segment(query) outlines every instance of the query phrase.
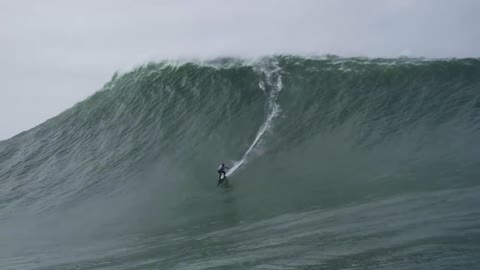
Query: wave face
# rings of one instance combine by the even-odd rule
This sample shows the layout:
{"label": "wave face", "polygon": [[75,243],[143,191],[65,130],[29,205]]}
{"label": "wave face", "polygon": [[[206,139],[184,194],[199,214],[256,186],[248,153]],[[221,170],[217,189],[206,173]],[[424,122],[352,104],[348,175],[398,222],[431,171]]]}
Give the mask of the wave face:
{"label": "wave face", "polygon": [[[115,74],[102,90],[42,125],[0,143],[0,269],[378,269],[443,269],[476,268],[480,260],[480,146],[480,59],[427,60],[421,59],[376,59],[328,57],[313,59],[291,56],[277,56],[254,61],[223,59],[199,63],[151,63],[124,74]],[[217,186],[217,167],[222,161],[230,165],[229,184]]]}

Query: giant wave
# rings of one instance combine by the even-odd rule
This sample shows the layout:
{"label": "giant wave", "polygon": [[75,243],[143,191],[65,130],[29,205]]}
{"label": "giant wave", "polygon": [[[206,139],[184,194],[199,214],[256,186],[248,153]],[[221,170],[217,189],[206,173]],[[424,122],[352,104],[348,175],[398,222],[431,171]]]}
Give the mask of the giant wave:
{"label": "giant wave", "polygon": [[[0,265],[2,269],[268,269],[337,269],[474,268],[479,262],[479,206],[480,152],[477,141],[480,135],[480,59],[376,59],[360,58],[276,56],[250,61],[227,58],[204,62],[150,63],[123,74],[117,74],[97,93],[43,124],[0,143]],[[232,165],[229,188],[216,188],[216,166],[224,160]]]}

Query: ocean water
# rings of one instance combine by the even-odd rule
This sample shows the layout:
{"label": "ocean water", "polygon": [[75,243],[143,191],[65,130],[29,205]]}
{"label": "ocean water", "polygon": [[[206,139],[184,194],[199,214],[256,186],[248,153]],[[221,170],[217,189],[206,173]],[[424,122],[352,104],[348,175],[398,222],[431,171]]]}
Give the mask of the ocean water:
{"label": "ocean water", "polygon": [[[202,62],[149,63],[122,74],[117,73],[95,94],[45,123],[0,143],[0,269],[300,269],[480,269],[480,59],[384,59],[325,57],[273,56],[255,60],[228,58]],[[217,167],[222,161],[231,167],[228,184],[217,185]]]}

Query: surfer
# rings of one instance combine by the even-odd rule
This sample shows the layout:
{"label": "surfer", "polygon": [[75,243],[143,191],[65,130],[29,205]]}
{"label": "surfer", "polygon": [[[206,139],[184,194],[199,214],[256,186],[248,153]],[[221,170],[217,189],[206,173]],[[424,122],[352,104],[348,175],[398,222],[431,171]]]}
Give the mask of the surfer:
{"label": "surfer", "polygon": [[219,178],[218,183],[220,184],[226,177],[226,171],[224,170],[228,169],[227,170],[231,168],[225,166],[223,162],[218,168],[217,171],[219,174]]}

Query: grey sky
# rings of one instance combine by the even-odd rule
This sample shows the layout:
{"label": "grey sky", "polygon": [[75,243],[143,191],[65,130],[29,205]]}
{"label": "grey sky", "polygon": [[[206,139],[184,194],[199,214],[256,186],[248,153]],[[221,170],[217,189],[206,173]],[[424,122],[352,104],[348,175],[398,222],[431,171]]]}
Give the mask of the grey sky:
{"label": "grey sky", "polygon": [[211,58],[219,56],[253,57],[278,53],[304,54],[309,55],[330,53],[347,56],[395,57],[401,55],[432,57],[480,57],[480,1],[474,0],[296,0],[193,0],[189,1],[117,0],[81,0],[76,1],[60,0],[11,0],[0,0],[0,141],[32,127],[59,113],[98,90],[116,70],[124,71],[150,60],[185,58]]}

